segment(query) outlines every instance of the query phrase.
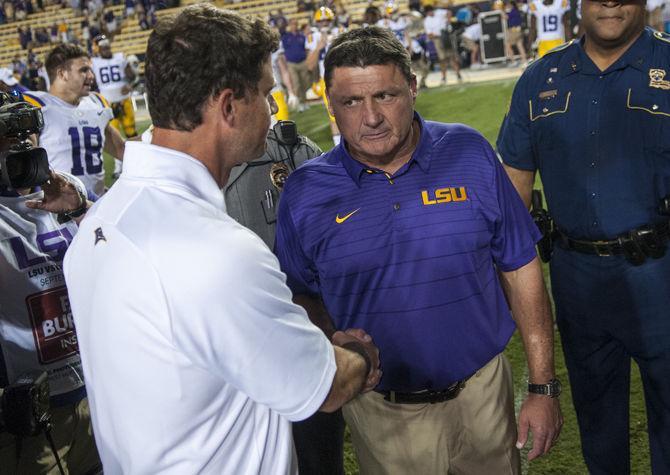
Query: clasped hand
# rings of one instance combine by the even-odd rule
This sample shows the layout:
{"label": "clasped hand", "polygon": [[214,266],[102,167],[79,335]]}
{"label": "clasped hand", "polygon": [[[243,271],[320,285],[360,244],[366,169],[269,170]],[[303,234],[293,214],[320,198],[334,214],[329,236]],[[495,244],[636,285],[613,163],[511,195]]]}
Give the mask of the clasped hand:
{"label": "clasped hand", "polygon": [[332,337],[333,344],[340,346],[350,342],[357,342],[363,347],[371,363],[371,368],[365,379],[361,392],[368,392],[378,385],[382,375],[382,370],[380,369],[379,350],[374,344],[371,336],[361,329],[348,329],[343,332],[339,331],[335,332]]}

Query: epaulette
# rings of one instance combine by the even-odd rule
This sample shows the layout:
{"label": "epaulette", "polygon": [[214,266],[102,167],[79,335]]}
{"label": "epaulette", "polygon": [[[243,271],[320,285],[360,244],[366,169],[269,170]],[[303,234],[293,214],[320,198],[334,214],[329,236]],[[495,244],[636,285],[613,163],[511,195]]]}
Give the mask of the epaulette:
{"label": "epaulette", "polygon": [[576,41],[577,40],[573,39],[552,49],[548,51],[545,55],[551,54],[557,52],[564,50],[573,45]]}
{"label": "epaulette", "polygon": [[663,42],[670,44],[670,35],[658,31],[654,31],[653,36],[657,39]]}

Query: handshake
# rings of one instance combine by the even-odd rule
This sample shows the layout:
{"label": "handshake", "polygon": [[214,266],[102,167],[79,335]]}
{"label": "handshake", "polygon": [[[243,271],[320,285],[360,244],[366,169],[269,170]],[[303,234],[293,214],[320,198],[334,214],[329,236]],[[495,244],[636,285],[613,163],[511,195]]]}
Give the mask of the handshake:
{"label": "handshake", "polygon": [[348,329],[344,331],[336,331],[331,338],[332,344],[353,352],[357,353],[365,360],[366,366],[366,374],[360,392],[363,393],[371,390],[378,385],[382,375],[379,358],[379,350],[374,344],[371,336],[361,329]]}

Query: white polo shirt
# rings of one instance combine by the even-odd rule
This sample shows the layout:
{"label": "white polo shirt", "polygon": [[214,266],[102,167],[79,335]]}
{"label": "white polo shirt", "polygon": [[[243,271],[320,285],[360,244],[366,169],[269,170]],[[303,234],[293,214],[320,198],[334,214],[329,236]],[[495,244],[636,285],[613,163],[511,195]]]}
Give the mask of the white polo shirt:
{"label": "white polo shirt", "polygon": [[65,258],[65,274],[78,333],[96,440],[106,474],[168,473],[173,474],[280,474],[297,472],[289,421],[301,420],[315,413],[327,396],[336,370],[333,348],[320,331],[310,323],[302,308],[294,305],[277,260],[261,239],[226,215],[223,194],[202,163],[182,153],[145,143],[127,142],[122,177],[87,214]]}
{"label": "white polo shirt", "polygon": [[446,29],[447,14],[446,10],[442,9],[435,9],[433,15],[434,16],[426,16],[424,19],[424,29],[426,34],[440,38],[442,30]]}

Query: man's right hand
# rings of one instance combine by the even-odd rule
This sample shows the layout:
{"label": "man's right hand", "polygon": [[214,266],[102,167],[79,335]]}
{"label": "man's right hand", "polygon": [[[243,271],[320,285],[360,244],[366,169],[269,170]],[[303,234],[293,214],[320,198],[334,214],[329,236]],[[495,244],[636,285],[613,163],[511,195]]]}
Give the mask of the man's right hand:
{"label": "man's right hand", "polygon": [[[337,346],[343,347],[348,344],[354,343],[359,348],[364,351],[370,362],[370,370],[366,376],[362,386],[361,392],[368,392],[378,385],[382,375],[380,367],[379,350],[374,344],[371,336],[361,329],[348,329],[345,331],[336,331],[332,336],[332,343]],[[351,350],[350,351],[358,352],[359,351]]]}

